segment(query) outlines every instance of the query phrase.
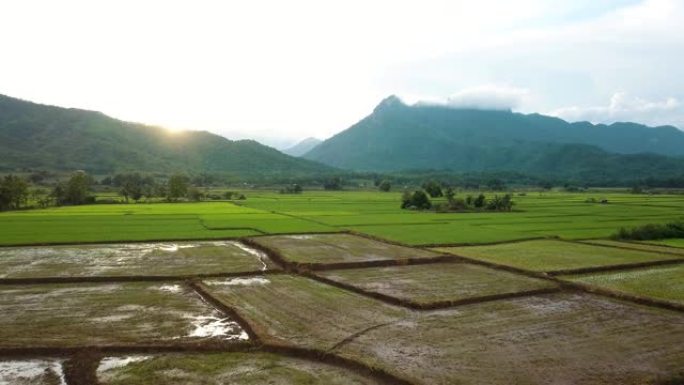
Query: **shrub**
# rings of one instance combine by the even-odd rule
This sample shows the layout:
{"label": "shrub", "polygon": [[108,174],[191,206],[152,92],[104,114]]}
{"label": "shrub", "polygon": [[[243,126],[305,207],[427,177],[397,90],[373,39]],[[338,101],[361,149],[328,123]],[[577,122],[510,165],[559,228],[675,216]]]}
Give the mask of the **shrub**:
{"label": "shrub", "polygon": [[631,228],[620,228],[612,237],[613,239],[630,240],[649,240],[675,238],[684,238],[684,222],[681,221],[662,224],[648,224]]}

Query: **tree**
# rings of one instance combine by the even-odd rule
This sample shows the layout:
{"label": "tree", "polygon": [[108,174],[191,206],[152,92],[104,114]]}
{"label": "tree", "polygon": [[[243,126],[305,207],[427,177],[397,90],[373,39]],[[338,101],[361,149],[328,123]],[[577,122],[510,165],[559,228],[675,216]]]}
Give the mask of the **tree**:
{"label": "tree", "polygon": [[24,205],[28,198],[28,183],[21,177],[9,174],[0,181],[0,210],[19,209],[23,203]]}
{"label": "tree", "polygon": [[402,197],[401,209],[413,209],[426,210],[431,208],[432,206],[427,194],[421,190],[417,190],[412,193],[408,192],[405,192]]}
{"label": "tree", "polygon": [[444,196],[443,195],[442,189],[439,183],[433,180],[424,183],[422,187],[432,198],[440,197]]}
{"label": "tree", "polygon": [[187,195],[189,200],[194,201],[200,201],[204,198],[204,194],[197,188],[193,187],[188,189],[188,193]]}
{"label": "tree", "polygon": [[94,197],[90,196],[90,189],[94,179],[85,172],[81,170],[73,173],[67,182],[61,182],[56,185],[51,194],[51,195],[55,200],[57,205],[78,205],[94,201]]}
{"label": "tree", "polygon": [[473,202],[473,206],[476,208],[482,208],[484,207],[486,202],[486,198],[484,194],[480,193],[477,198],[475,198]]}
{"label": "tree", "polygon": [[391,189],[391,185],[390,181],[386,180],[384,180],[378,184],[378,189],[381,191],[385,192],[389,192]]}
{"label": "tree", "polygon": [[188,189],[188,178],[181,174],[175,174],[171,176],[168,182],[167,195],[168,199],[174,201],[178,199],[187,195]]}
{"label": "tree", "polygon": [[342,181],[340,177],[333,177],[326,180],[325,179],[323,186],[325,190],[341,190],[342,188]]}

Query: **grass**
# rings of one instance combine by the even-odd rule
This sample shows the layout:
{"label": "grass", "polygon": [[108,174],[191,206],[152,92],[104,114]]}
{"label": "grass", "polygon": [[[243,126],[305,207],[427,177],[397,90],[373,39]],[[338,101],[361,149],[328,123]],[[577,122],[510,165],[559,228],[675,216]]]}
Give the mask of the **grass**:
{"label": "grass", "polygon": [[552,294],[462,306],[456,309],[422,313],[414,318],[370,330],[335,350],[339,354],[391,372],[415,383],[430,384],[545,384],[549,383],[638,385],[650,383],[664,373],[673,373],[681,369],[684,354],[684,322],[680,314],[615,301],[591,295],[569,294]]}
{"label": "grass", "polygon": [[666,239],[662,240],[656,240],[644,242],[650,244],[667,246],[675,248],[684,248],[684,239]]}
{"label": "grass", "polygon": [[681,254],[684,258],[684,249],[680,249],[675,247],[662,246],[658,244],[647,243],[627,242],[622,242],[611,240],[590,240],[585,242],[585,243],[601,245],[624,248],[633,249],[656,252],[668,253]]}
{"label": "grass", "polygon": [[551,240],[536,240],[532,241],[481,246],[436,248],[437,251],[456,254],[481,260],[525,269],[543,272],[643,262],[673,259],[679,258],[675,255],[661,254],[636,250],[630,250]]}
{"label": "grass", "polygon": [[314,234],[310,235],[296,235],[259,237],[252,239],[261,245],[277,250],[287,260],[299,263],[327,263],[360,262],[380,260],[387,260],[435,257],[439,254],[427,251],[394,245],[348,234]]}
{"label": "grass", "polygon": [[678,264],[678,265],[623,271],[584,275],[576,275],[563,277],[571,280],[603,287],[628,293],[684,304],[684,264]]}
{"label": "grass", "polygon": [[275,275],[266,277],[267,283],[239,285],[224,285],[208,282],[209,290],[225,303],[235,308],[259,334],[271,342],[325,350],[329,349],[349,336],[373,326],[396,321],[411,314],[406,310],[387,305],[381,302],[309,279],[296,276],[282,275]]}
{"label": "grass", "polygon": [[[105,345],[128,345],[161,342],[192,342],[201,338],[190,336],[203,317],[220,317],[218,313],[195,294],[178,286],[178,293],[174,290],[176,286],[167,284],[133,283],[118,284],[109,283],[105,284],[56,284],[0,287],[0,325],[0,348],[45,346],[54,347]],[[231,332],[239,333],[239,327]]]}
{"label": "grass", "polygon": [[121,367],[98,371],[99,382],[103,385],[156,385],[215,384],[256,385],[267,384],[290,385],[327,385],[368,385],[377,383],[346,370],[320,363],[265,353],[224,353],[220,354],[174,354],[139,357],[140,361],[133,362]]}
{"label": "grass", "polygon": [[247,247],[234,241],[216,241],[212,242],[150,243],[68,246],[18,247],[0,248],[0,278],[78,277],[89,276],[156,276],[187,275],[260,271],[265,268],[265,264],[272,266],[267,257],[253,254],[243,249]]}
{"label": "grass", "polygon": [[[514,196],[517,211],[509,213],[450,213],[418,212],[399,209],[401,192],[351,191],[309,191],[296,195],[285,195],[267,191],[246,191],[247,200],[238,202],[167,203],[95,205],[0,213],[0,245],[18,244],[130,241],[187,239],[218,239],[262,234],[325,232],[352,230],[410,244],[457,243],[480,243],[547,236],[558,236],[573,239],[608,237],[620,227],[630,227],[650,223],[668,222],[683,219],[684,195],[640,195],[617,193],[529,193],[525,196]],[[588,197],[607,198],[610,203],[605,205],[585,203]],[[460,192],[458,196],[465,196],[469,192]]]}
{"label": "grass", "polygon": [[415,265],[327,271],[317,273],[329,279],[358,287],[368,291],[376,292],[397,298],[423,304],[446,301],[453,301],[486,296],[542,289],[556,287],[553,283],[539,279],[529,278],[524,276],[465,263],[447,263],[443,264]]}

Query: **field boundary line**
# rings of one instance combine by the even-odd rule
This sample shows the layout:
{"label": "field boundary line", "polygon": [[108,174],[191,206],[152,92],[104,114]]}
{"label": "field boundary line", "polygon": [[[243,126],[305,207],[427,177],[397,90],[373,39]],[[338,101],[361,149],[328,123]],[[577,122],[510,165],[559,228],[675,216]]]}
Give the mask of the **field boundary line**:
{"label": "field boundary line", "polygon": [[[0,357],[17,359],[37,357],[67,357],[71,360],[78,358],[80,363],[88,365],[90,360],[99,363],[101,357],[108,355],[152,354],[175,353],[186,354],[245,353],[270,353],[285,357],[296,358],[319,363],[331,365],[375,380],[387,385],[415,385],[409,381],[380,368],[374,367],[360,361],[344,357],[337,354],[316,349],[266,343],[259,345],[244,342],[236,343],[207,342],[191,345],[174,344],[164,345],[118,345],[67,347],[50,347],[0,348]],[[68,385],[95,385],[95,382],[67,382]],[[86,354],[90,355],[96,359],[85,358],[81,359]]]}
{"label": "field boundary line", "polygon": [[311,273],[300,273],[301,276],[335,287],[392,305],[419,311],[425,311],[443,309],[466,305],[530,296],[549,294],[559,292],[563,289],[557,283],[555,287],[504,293],[472,297],[455,300],[447,300],[428,302],[418,302],[407,299],[392,296],[378,292],[368,290],[346,283],[334,280]]}
{"label": "field boundary line", "polygon": [[97,369],[101,361],[102,357],[100,352],[88,350],[83,350],[74,354],[66,361],[62,365],[65,383],[68,385],[98,385],[99,383],[97,376]]}
{"label": "field boundary line", "polygon": [[[650,246],[671,248],[677,250],[677,249],[682,251],[679,253],[674,252],[659,250],[651,250],[644,248],[633,247],[618,245],[611,245],[591,242],[601,239],[590,239],[586,240],[580,240],[574,241],[570,240],[566,240],[566,242],[595,246],[628,250],[635,251],[639,251],[651,253],[669,255],[673,255],[681,257],[684,256],[684,249],[663,245],[656,245],[650,244]],[[625,241],[615,241],[627,244],[637,244],[645,246],[649,246],[649,244],[638,243]]]}
{"label": "field boundary line", "polygon": [[262,235],[265,235],[270,234],[269,233],[259,229],[251,227],[210,227],[205,224],[204,219],[200,218],[198,218],[200,225],[204,228],[209,231],[233,230],[248,230],[253,231]]}
{"label": "field boundary line", "polygon": [[325,352],[330,353],[347,344],[364,334],[371,331],[382,327],[387,326],[403,321],[402,319],[397,321],[387,322],[371,326],[364,329],[360,331],[354,333],[346,337],[338,342]]}
{"label": "field boundary line", "polygon": [[634,303],[651,307],[655,307],[680,312],[684,312],[684,304],[647,297],[631,294],[621,291],[608,289],[603,287],[558,278],[554,279],[563,286],[578,289],[585,292],[615,299]]}
{"label": "field boundary line", "polygon": [[[134,240],[109,240],[83,241],[73,242],[75,241],[55,242],[21,243],[0,244],[0,249],[4,248],[23,247],[57,246],[69,246],[92,245],[128,244],[129,243],[135,244],[148,243],[175,242],[198,242],[205,241],[238,240],[250,236],[278,235],[280,234],[256,234],[254,235],[250,235],[211,237],[187,238],[164,238],[156,239]],[[242,230],[245,228],[235,229],[238,230]]]}
{"label": "field boundary line", "polygon": [[620,264],[588,267],[572,269],[564,269],[548,271],[545,273],[551,276],[566,275],[585,274],[606,272],[638,269],[659,266],[684,263],[684,258],[680,258],[676,259],[671,259],[652,261],[639,262]]}
{"label": "field boundary line", "polygon": [[249,277],[263,275],[273,275],[286,273],[280,269],[269,269],[271,270],[259,271],[255,270],[253,271],[218,273],[197,274],[187,275],[142,276],[133,276],[129,275],[123,276],[94,276],[72,277],[47,277],[25,278],[0,278],[0,286],[5,285],[21,285],[44,284],[65,284],[96,283],[140,282],[162,282],[185,281],[195,279],[224,278]]}
{"label": "field boundary line", "polygon": [[466,242],[458,243],[442,243],[420,244],[414,245],[414,247],[421,248],[428,248],[451,247],[460,247],[483,246],[505,244],[509,244],[520,243],[529,241],[542,240],[563,240],[557,236],[540,236],[538,237],[533,237],[521,238],[510,240],[498,241],[479,243]]}
{"label": "field boundary line", "polygon": [[255,332],[249,323],[235,310],[213,295],[203,283],[199,281],[188,281],[187,285],[205,301],[222,313],[228,316],[236,322],[245,332],[248,336],[250,341],[255,344],[261,344],[261,339]]}

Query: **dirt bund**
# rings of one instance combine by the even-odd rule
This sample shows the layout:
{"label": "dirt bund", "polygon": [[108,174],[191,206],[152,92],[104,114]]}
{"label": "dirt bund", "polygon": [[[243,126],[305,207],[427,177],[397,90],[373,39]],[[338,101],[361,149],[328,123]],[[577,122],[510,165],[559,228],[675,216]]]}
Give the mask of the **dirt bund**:
{"label": "dirt bund", "polygon": [[202,283],[198,281],[188,281],[187,283],[189,287],[195,291],[201,298],[221,312],[233,319],[245,332],[253,343],[260,343],[260,337],[255,332],[247,321],[236,311],[211,294],[207,287]]}
{"label": "dirt bund", "polygon": [[98,382],[96,371],[102,357],[100,353],[96,351],[83,350],[76,353],[68,360],[63,364],[63,368],[65,381],[68,385],[96,385]]}
{"label": "dirt bund", "polygon": [[540,236],[538,237],[532,237],[522,238],[510,240],[476,243],[469,242],[457,243],[440,243],[422,244],[414,245],[414,247],[425,248],[452,247],[482,246],[492,245],[521,243],[524,242],[538,240],[561,240],[561,238],[557,236]]}
{"label": "dirt bund", "polygon": [[673,259],[653,261],[631,263],[589,267],[548,271],[547,274],[551,276],[581,274],[604,272],[627,270],[636,269],[659,266],[684,263],[684,258],[679,259]]}
{"label": "dirt bund", "polygon": [[197,279],[220,278],[248,277],[255,276],[281,274],[285,272],[277,268],[272,270],[260,271],[257,270],[253,271],[199,274],[185,275],[163,275],[115,276],[92,276],[70,277],[48,277],[26,278],[0,278],[0,285],[42,284],[77,283],[106,283],[129,282],[158,282],[183,281]]}
{"label": "dirt bund", "polygon": [[325,284],[349,291],[393,305],[408,308],[414,310],[434,310],[498,300],[555,293],[562,290],[561,286],[556,287],[515,292],[505,293],[451,300],[428,302],[416,302],[409,299],[400,298],[364,289],[345,283],[333,280],[310,273],[302,273],[301,275]]}

